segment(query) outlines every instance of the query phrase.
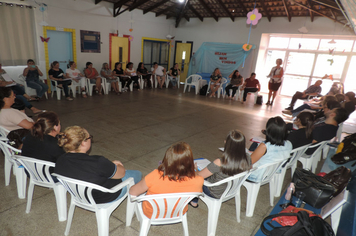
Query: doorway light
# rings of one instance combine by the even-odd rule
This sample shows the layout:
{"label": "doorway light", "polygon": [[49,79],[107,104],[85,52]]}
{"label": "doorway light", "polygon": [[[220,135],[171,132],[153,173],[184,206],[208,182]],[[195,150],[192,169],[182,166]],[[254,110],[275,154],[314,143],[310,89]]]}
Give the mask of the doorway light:
{"label": "doorway light", "polygon": [[179,0],[180,3],[183,3],[185,1],[183,0]]}

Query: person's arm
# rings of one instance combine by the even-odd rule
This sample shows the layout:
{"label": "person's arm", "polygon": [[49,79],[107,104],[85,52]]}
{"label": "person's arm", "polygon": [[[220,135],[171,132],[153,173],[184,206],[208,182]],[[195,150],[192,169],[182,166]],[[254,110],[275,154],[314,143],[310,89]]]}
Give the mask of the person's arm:
{"label": "person's arm", "polygon": [[174,77],[174,78],[176,77],[171,74],[173,73],[172,69],[170,69],[168,75]]}
{"label": "person's arm", "polygon": [[85,69],[84,72],[85,77],[88,78],[89,78],[89,73],[90,73],[88,69]]}
{"label": "person's arm", "polygon": [[125,169],[123,165],[120,161],[113,161],[113,162],[116,166],[117,168],[114,176],[111,177],[111,179],[120,179],[124,177],[125,175]]}
{"label": "person's arm", "polygon": [[24,119],[17,125],[25,129],[29,129],[28,130],[32,128],[33,126],[33,122],[28,121],[27,119]]}
{"label": "person's arm", "polygon": [[238,87],[244,84],[244,79],[245,78],[241,77],[241,82],[237,85],[236,86]]}
{"label": "person's arm", "polygon": [[261,87],[260,83],[257,84],[258,90],[256,91],[260,91]]}
{"label": "person's arm", "polygon": [[9,84],[10,84],[14,83],[10,81],[0,81],[0,87],[4,87]]}
{"label": "person's arm", "polygon": [[23,76],[25,76],[26,77],[28,73],[29,69],[29,67],[26,67],[23,72]]}
{"label": "person's arm", "polygon": [[64,80],[60,78],[56,78],[51,74],[49,74],[50,79],[56,81],[61,81]]}
{"label": "person's arm", "polygon": [[228,78],[232,78],[232,74],[233,75],[235,71],[233,71],[228,77]]}
{"label": "person's arm", "polygon": [[130,195],[134,196],[138,196],[143,193],[145,193],[148,189],[148,187],[145,181],[145,178],[142,179],[142,180],[130,188],[129,193]]}
{"label": "person's arm", "polygon": [[36,69],[38,72],[39,76],[43,76],[43,74],[37,66],[36,65]]}
{"label": "person's arm", "polygon": [[180,69],[177,69],[178,73],[179,76],[181,72],[180,73]]}
{"label": "person's arm", "polygon": [[267,149],[265,144],[263,143],[261,143],[251,155],[251,164],[253,164],[257,162],[261,157],[265,154]]}
{"label": "person's arm", "polygon": [[165,68],[163,68],[163,72],[165,76],[167,72]]}
{"label": "person's arm", "polygon": [[95,76],[95,77],[99,76],[99,74],[95,68],[93,68],[93,69]]}
{"label": "person's arm", "polygon": [[[204,178],[204,179],[212,175],[213,173],[212,174],[206,166],[203,170],[196,172],[196,174]],[[214,162],[215,165],[220,166],[221,166],[221,162],[220,159],[215,159]]]}
{"label": "person's arm", "polygon": [[109,77],[106,73],[105,71],[101,70],[100,75],[105,78],[109,78]]}

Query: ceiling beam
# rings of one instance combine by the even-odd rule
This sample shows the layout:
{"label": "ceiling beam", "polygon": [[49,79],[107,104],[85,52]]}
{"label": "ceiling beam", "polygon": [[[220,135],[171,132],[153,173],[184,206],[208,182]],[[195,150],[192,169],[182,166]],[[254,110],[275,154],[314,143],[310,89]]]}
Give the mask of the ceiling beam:
{"label": "ceiling beam", "polygon": [[203,18],[189,3],[188,1],[188,5],[187,3],[189,9],[193,12],[196,16],[197,17],[203,22]]}
{"label": "ceiling beam", "polygon": [[335,14],[332,9],[329,9],[330,12],[334,19],[337,19]]}
{"label": "ceiling beam", "polygon": [[282,0],[286,14],[288,18],[289,22],[291,22],[291,16],[288,10],[285,0]]}
{"label": "ceiling beam", "polygon": [[[314,13],[310,10],[309,10],[311,21],[312,23],[314,19]],[[311,9],[313,9],[313,2],[310,0],[308,0],[308,3]]]}
{"label": "ceiling beam", "polygon": [[249,14],[248,13],[247,9],[246,8],[243,4],[241,0],[237,0],[238,3],[240,7],[240,9],[241,7],[245,15]]}
{"label": "ceiling beam", "polygon": [[176,16],[176,21],[175,28],[177,28],[184,13],[186,6],[188,2],[188,0],[185,0],[180,9],[177,18]]}
{"label": "ceiling beam", "polygon": [[113,16],[115,17],[119,15],[125,11],[127,10],[126,8],[124,11],[120,12],[121,7],[130,0],[121,0],[121,1],[114,3],[113,12]]}
{"label": "ceiling beam", "polygon": [[95,0],[95,5],[99,4],[102,0]]}
{"label": "ceiling beam", "polygon": [[234,22],[234,18],[231,13],[227,8],[226,5],[221,1],[223,0],[216,0],[223,9],[228,15],[230,17],[233,22]]}
{"label": "ceiling beam", "polygon": [[327,7],[330,8],[341,11],[342,10],[337,7],[338,6],[333,6],[322,2],[315,0],[311,0],[314,2]]}
{"label": "ceiling beam", "polygon": [[185,21],[188,21],[189,23],[190,19],[187,15],[182,16],[187,20]]}
{"label": "ceiling beam", "polygon": [[118,16],[128,10],[130,9],[128,7],[124,9],[121,11],[120,12],[121,6],[120,9],[116,12],[116,16],[115,14],[114,17]]}
{"label": "ceiling beam", "polygon": [[305,6],[304,5],[294,1],[295,0],[289,0],[293,2],[297,5],[309,10],[313,11],[315,13],[330,19],[334,21],[335,22],[339,23],[343,25],[344,25],[346,24],[342,22],[332,18],[333,17],[330,17],[322,13],[317,11],[317,10],[310,9],[309,7]]}
{"label": "ceiling beam", "polygon": [[157,17],[165,13],[166,13],[167,16],[168,14],[168,12],[171,7],[167,7],[162,10],[156,13],[155,16]]}
{"label": "ceiling beam", "polygon": [[129,11],[131,11],[140,6],[149,1],[150,0],[141,0],[137,2],[132,4],[129,8]]}
{"label": "ceiling beam", "polygon": [[205,9],[206,10],[208,11],[212,18],[213,17],[218,23],[218,18],[213,12],[210,8],[204,1],[205,0],[198,0],[200,3]]}
{"label": "ceiling beam", "polygon": [[147,8],[143,10],[143,14],[145,14],[160,6],[164,5],[165,3],[169,1],[170,0],[163,0],[155,4],[150,7]]}
{"label": "ceiling beam", "polygon": [[264,3],[264,0],[260,0],[260,3],[264,11],[264,15],[265,13],[267,17],[269,22],[271,22],[271,16],[268,11]]}

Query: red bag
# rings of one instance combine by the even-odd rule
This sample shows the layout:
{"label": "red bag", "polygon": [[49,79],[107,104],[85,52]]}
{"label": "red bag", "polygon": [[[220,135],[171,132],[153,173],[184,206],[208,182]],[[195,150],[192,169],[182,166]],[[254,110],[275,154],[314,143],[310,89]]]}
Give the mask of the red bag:
{"label": "red bag", "polygon": [[[297,216],[281,216],[271,219],[283,226],[293,226],[296,222],[297,224],[298,220]],[[309,215],[309,217],[316,216],[320,216],[309,210],[307,210],[303,208],[297,208],[291,205],[281,211],[280,213],[296,213],[300,211],[306,211]]]}

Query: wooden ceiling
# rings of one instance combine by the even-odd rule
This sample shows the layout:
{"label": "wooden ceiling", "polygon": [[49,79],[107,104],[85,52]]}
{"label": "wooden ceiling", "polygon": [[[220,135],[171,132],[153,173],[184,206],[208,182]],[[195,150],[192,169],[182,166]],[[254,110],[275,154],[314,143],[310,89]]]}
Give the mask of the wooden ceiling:
{"label": "wooden ceiling", "polygon": [[248,12],[252,11],[256,2],[256,7],[260,13],[270,21],[274,17],[287,17],[290,23],[293,17],[308,16],[312,22],[315,16],[322,16],[344,25],[348,22],[335,1],[327,0],[246,0],[183,0],[182,3],[177,0],[95,0],[95,5],[103,1],[113,3],[113,16],[115,17],[126,11],[131,11],[135,9],[140,9],[144,14],[151,12],[155,13],[157,17],[163,15],[168,19],[175,18],[176,22],[175,26],[178,27],[180,21],[184,17],[188,22],[190,18],[197,18],[202,21],[207,17],[215,19],[217,21],[223,17],[227,17],[234,21],[236,17],[242,17],[246,18]]}

